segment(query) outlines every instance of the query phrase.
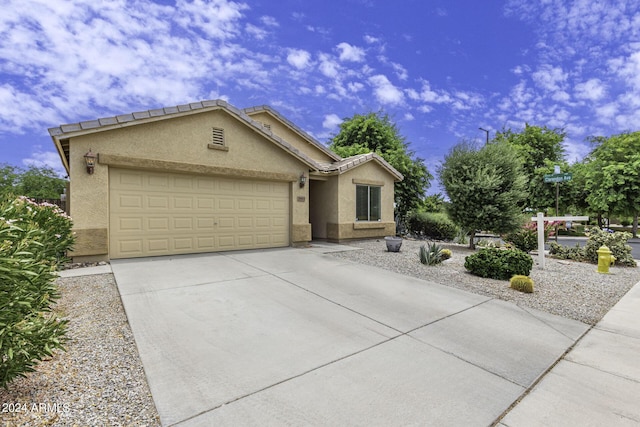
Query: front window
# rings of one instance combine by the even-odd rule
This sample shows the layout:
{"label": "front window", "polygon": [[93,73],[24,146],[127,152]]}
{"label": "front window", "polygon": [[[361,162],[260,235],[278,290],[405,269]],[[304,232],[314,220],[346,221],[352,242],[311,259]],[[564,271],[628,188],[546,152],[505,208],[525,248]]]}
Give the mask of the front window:
{"label": "front window", "polygon": [[381,217],[381,186],[356,185],[356,221],[380,221]]}

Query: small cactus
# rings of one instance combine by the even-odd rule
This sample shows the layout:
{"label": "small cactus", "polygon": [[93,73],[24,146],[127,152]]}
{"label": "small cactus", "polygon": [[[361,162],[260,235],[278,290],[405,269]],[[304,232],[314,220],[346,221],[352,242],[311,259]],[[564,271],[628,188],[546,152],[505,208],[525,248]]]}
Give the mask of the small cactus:
{"label": "small cactus", "polygon": [[530,277],[522,275],[514,275],[510,280],[510,288],[526,293],[533,293],[534,289],[534,281]]}
{"label": "small cactus", "polygon": [[451,258],[452,256],[452,251],[448,249],[442,249],[441,254],[441,258],[443,261]]}

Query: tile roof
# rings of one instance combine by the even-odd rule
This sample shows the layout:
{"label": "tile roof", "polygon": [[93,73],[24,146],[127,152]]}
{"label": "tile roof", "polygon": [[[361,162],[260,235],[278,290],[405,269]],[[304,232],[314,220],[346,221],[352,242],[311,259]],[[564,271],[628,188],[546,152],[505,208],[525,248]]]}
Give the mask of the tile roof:
{"label": "tile roof", "polygon": [[[68,172],[68,154],[61,141],[68,138],[85,134],[109,130],[117,127],[158,120],[186,114],[196,113],[200,110],[222,109],[237,117],[256,130],[266,135],[275,143],[309,166],[314,171],[324,174],[341,174],[359,165],[373,160],[380,164],[398,180],[402,180],[403,176],[380,156],[374,153],[362,154],[343,159],[331,151],[276,111],[267,106],[250,107],[244,110],[239,109],[222,100],[209,100],[198,102],[137,112],[75,123],[62,125],[48,129],[50,135],[54,141]],[[319,162],[301,151],[265,127],[259,122],[251,118],[247,113],[257,112],[267,111],[290,127],[310,142],[328,154],[335,162]]]}

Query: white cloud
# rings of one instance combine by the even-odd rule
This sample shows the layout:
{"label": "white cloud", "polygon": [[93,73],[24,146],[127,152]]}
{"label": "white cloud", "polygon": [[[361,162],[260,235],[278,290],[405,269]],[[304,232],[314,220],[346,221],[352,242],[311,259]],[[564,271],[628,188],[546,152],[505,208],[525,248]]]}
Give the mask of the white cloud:
{"label": "white cloud", "polygon": [[391,64],[393,68],[396,73],[396,76],[401,80],[407,80],[408,76],[408,73],[405,67],[404,67],[400,64],[391,62]]}
{"label": "white cloud", "polygon": [[247,24],[245,27],[245,31],[246,33],[251,35],[258,40],[262,40],[266,38],[268,34],[268,31],[264,30],[265,29],[259,27],[252,24]]}
{"label": "white cloud", "polygon": [[329,114],[325,116],[322,124],[323,128],[330,130],[334,130],[338,128],[339,126],[343,121],[338,115],[334,114]]}
{"label": "white cloud", "polygon": [[278,27],[280,26],[278,22],[274,17],[268,16],[262,16],[260,19],[261,22],[265,25],[271,27]]}
{"label": "white cloud", "polygon": [[625,57],[620,57],[610,61],[610,65],[616,75],[624,81],[629,86],[635,90],[640,92],[640,50],[639,50]]}
{"label": "white cloud", "polygon": [[374,94],[377,100],[383,104],[390,105],[398,105],[403,103],[404,99],[404,95],[402,91],[391,83],[385,75],[376,75],[369,78],[368,80],[374,89]]}
{"label": "white cloud", "polygon": [[562,67],[557,67],[547,64],[543,64],[532,74],[532,78],[539,88],[552,92],[561,90],[569,75],[563,71]]}
{"label": "white cloud", "polygon": [[[176,12],[178,12],[176,20],[184,29],[188,30],[195,27],[199,29],[209,36],[215,38],[225,39],[235,35],[239,32],[238,21],[242,16],[242,11],[249,9],[246,4],[223,0],[214,0],[210,1],[202,0],[176,0]],[[137,6],[142,8],[148,5],[138,4]]]}
{"label": "white cloud", "polygon": [[418,93],[414,91],[411,92],[410,97],[415,97],[416,94],[421,101],[429,103],[434,103],[438,104],[450,102],[451,100],[450,95],[443,91],[439,92],[432,90],[430,83],[427,81],[423,81],[421,91]]}
{"label": "white cloud", "polygon": [[415,120],[415,119],[414,115],[409,112],[408,112],[404,114],[404,120],[407,121],[411,121]]}
{"label": "white cloud", "polygon": [[332,59],[329,55],[323,53],[319,55],[320,64],[319,68],[322,74],[326,77],[334,79],[338,77],[339,73],[339,68],[340,68],[339,64]]}
{"label": "white cloud", "polygon": [[339,57],[340,61],[347,62],[363,62],[365,58],[365,51],[361,48],[351,45],[345,42],[343,42],[339,44],[338,43],[337,48],[339,52]]}
{"label": "white cloud", "polygon": [[347,88],[352,92],[355,93],[360,92],[364,89],[364,85],[362,83],[358,82],[351,82],[347,84]]}
{"label": "white cloud", "polygon": [[619,108],[618,103],[612,102],[605,105],[596,108],[597,115],[601,121],[603,120],[608,121],[614,118],[618,114]]}
{"label": "white cloud", "polygon": [[287,62],[296,68],[301,70],[309,67],[311,59],[311,54],[305,50],[297,49],[291,49],[287,57]]}
{"label": "white cloud", "polygon": [[580,99],[583,99],[593,101],[597,101],[601,99],[605,96],[606,92],[606,88],[602,81],[596,78],[592,78],[583,83],[579,83],[575,85],[575,96]]}
{"label": "white cloud", "polygon": [[60,159],[58,153],[53,151],[42,151],[42,147],[38,145],[33,147],[35,151],[32,153],[30,158],[26,158],[22,160],[23,165],[29,167],[31,166],[39,168],[46,167],[53,169],[61,176],[65,176],[66,172],[61,165]]}
{"label": "white cloud", "polygon": [[366,35],[363,37],[366,43],[370,44],[379,43],[380,41],[380,39],[373,36],[367,35]]}
{"label": "white cloud", "polygon": [[[46,3],[22,0],[6,8],[12,12],[0,14],[0,32],[9,37],[0,37],[0,71],[15,87],[4,86],[3,90],[13,93],[12,100],[0,105],[0,124],[11,123],[13,132],[19,132],[26,127],[42,127],[141,108],[176,104],[195,99],[202,99],[207,86],[212,85],[223,98],[225,85],[237,79],[265,86],[271,78],[265,67],[274,57],[253,51],[233,43],[245,27],[242,20],[246,5],[230,1],[179,0],[175,7],[144,1],[130,2],[125,9],[117,2],[87,2],[80,0],[52,0]],[[24,111],[30,105],[29,113],[18,119],[10,110],[18,99]]]}

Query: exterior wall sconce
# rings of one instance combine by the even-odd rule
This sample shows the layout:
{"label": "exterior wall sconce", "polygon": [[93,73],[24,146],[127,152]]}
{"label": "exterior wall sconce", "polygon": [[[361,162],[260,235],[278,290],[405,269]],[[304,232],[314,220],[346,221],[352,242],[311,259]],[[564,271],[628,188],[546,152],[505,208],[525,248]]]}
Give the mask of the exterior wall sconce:
{"label": "exterior wall sconce", "polygon": [[300,188],[303,188],[305,186],[307,179],[303,171],[299,178],[299,184]]}
{"label": "exterior wall sconce", "polygon": [[94,172],[94,168],[96,163],[97,155],[93,153],[92,154],[91,148],[84,156],[86,166],[88,175],[89,174],[93,174]]}

